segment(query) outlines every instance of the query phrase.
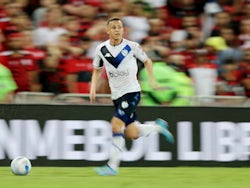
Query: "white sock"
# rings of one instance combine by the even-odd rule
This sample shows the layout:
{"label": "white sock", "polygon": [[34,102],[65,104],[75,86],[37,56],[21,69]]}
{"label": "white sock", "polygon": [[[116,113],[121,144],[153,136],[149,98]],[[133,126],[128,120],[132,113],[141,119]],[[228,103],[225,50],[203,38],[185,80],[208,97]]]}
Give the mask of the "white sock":
{"label": "white sock", "polygon": [[119,165],[120,167],[121,156],[123,149],[125,145],[125,140],[123,136],[123,134],[117,134],[112,137],[112,142],[111,149],[110,158],[108,162],[108,165],[113,169],[117,171],[118,171]]}
{"label": "white sock", "polygon": [[154,124],[138,124],[140,123],[136,124],[137,127],[139,131],[139,135],[140,137],[145,136],[143,137],[148,136],[152,133],[157,133],[161,132],[161,128],[158,126]]}

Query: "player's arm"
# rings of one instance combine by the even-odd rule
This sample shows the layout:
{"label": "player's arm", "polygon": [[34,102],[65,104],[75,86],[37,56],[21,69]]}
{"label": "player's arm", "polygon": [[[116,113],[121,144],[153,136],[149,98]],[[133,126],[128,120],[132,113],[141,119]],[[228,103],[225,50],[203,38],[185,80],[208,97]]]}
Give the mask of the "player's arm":
{"label": "player's arm", "polygon": [[91,82],[90,95],[89,94],[90,99],[90,103],[94,103],[96,94],[96,91],[97,83],[101,76],[102,70],[101,68],[94,68],[92,74]]}
{"label": "player's arm", "polygon": [[154,77],[152,61],[150,58],[146,58],[148,59],[144,62],[144,65],[147,71],[149,80],[149,83],[152,88],[156,88],[157,87],[157,83]]}

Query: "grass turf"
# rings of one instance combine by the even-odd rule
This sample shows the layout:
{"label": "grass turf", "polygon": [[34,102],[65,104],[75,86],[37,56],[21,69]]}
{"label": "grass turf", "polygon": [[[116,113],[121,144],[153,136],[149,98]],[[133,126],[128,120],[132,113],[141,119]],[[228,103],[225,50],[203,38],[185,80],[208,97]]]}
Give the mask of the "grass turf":
{"label": "grass turf", "polygon": [[151,167],[137,168],[121,168],[118,176],[112,177],[101,177],[95,174],[92,167],[78,167],[74,168],[68,167],[33,167],[27,176],[16,176],[12,174],[9,167],[0,167],[0,188],[62,188],[66,187],[73,188],[125,188],[249,188],[250,184],[250,168],[214,168],[205,167],[207,168],[199,167],[169,167],[155,168]]}

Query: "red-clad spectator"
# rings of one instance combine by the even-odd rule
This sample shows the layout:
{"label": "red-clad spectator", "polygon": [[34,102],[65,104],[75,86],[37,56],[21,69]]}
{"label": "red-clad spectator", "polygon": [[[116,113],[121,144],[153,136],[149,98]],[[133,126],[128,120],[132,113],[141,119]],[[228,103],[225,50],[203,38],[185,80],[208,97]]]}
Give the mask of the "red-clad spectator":
{"label": "red-clad spectator", "polygon": [[4,47],[5,36],[4,36],[2,31],[0,28],[0,52],[2,52],[4,50],[5,46]]}
{"label": "red-clad spectator", "polygon": [[41,74],[41,80],[43,88],[43,91],[47,92],[62,93],[72,92],[76,90],[71,88],[74,86],[74,83],[70,82],[67,78],[68,73],[67,68],[70,66],[74,66],[74,58],[78,56],[83,53],[83,49],[78,47],[71,46],[70,43],[69,36],[66,34],[64,34],[59,37],[58,45],[49,45],[47,49],[48,51],[48,55],[44,62]]}
{"label": "red-clad spectator", "polygon": [[84,37],[81,39],[81,43],[79,47],[83,50],[83,53],[79,55],[75,56],[74,55],[72,59],[69,59],[66,68],[67,76],[67,80],[70,80],[69,85],[73,85],[75,90],[71,90],[70,92],[81,93],[89,93],[91,77],[92,75],[92,63],[93,59],[87,57],[87,51],[91,45],[91,41],[89,37]]}
{"label": "red-clad spectator", "polygon": [[10,1],[5,4],[4,3],[3,9],[4,9],[2,13],[1,23],[0,26],[4,34],[7,35],[18,30],[17,26],[16,26],[14,21],[13,23],[13,19],[18,16],[24,13],[22,8],[23,8],[21,4],[17,1]]}
{"label": "red-clad spectator", "polygon": [[34,40],[34,35],[33,30],[28,29],[26,30],[21,31],[23,38],[23,49],[29,52],[33,55],[34,58],[37,62],[39,66],[40,67],[45,59],[47,55],[46,50],[42,49],[35,45]]}
{"label": "red-clad spectator", "polygon": [[63,10],[67,13],[72,15],[81,16],[79,17],[93,18],[97,12],[98,8],[102,5],[102,0],[59,0],[59,3],[63,5]]}
{"label": "red-clad spectator", "polygon": [[82,34],[80,28],[80,20],[75,16],[65,16],[64,20],[63,21],[63,25],[64,29],[66,29],[68,34],[70,38],[70,44],[73,46],[80,46],[82,42],[81,37],[82,39]]}
{"label": "red-clad spectator", "polygon": [[217,0],[217,1],[219,4],[223,9],[224,10],[228,12],[233,15],[235,15],[239,13],[241,8],[243,7],[241,6],[245,4],[244,3],[248,0]]}
{"label": "red-clad spectator", "polygon": [[168,25],[175,29],[181,29],[182,22],[182,18],[185,16],[189,15],[193,15],[197,17],[197,19],[200,19],[200,17],[203,11],[203,7],[206,1],[204,0],[168,0],[166,8],[167,8],[168,15],[167,24]]}
{"label": "red-clad spectator", "polygon": [[33,57],[29,52],[22,50],[23,41],[22,36],[20,33],[13,33],[8,36],[8,44],[9,50],[7,51],[3,51],[0,56],[2,64],[9,68],[10,69],[17,84],[18,88],[16,91],[40,91],[40,86],[38,82],[38,67],[36,62]]}
{"label": "red-clad spectator", "polygon": [[5,9],[5,5],[10,1],[8,0],[1,0],[0,3],[0,29],[3,29],[5,25],[9,19],[7,18],[7,14]]}
{"label": "red-clad spectator", "polygon": [[62,5],[62,9],[66,14],[76,16],[79,18],[80,26],[79,34],[83,37],[84,36],[85,36],[87,30],[91,28],[99,14],[100,11],[101,13],[101,9],[103,2],[103,0],[59,0],[58,3]]}
{"label": "red-clad spectator", "polygon": [[78,56],[80,57],[76,57],[68,59],[67,59],[63,62],[67,63],[65,64],[66,80],[68,83],[68,89],[70,86],[69,92],[74,93],[83,93],[88,94],[90,90],[90,85],[92,73],[92,62],[93,60],[84,56]]}

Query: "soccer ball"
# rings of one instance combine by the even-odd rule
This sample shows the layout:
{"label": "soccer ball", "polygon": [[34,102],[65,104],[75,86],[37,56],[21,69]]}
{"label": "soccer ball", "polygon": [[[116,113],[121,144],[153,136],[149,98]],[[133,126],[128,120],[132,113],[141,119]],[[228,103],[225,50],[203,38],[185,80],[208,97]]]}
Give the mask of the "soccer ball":
{"label": "soccer ball", "polygon": [[11,170],[14,175],[27,175],[30,171],[32,166],[30,160],[27,158],[23,156],[19,156],[15,158],[14,158],[11,163]]}

